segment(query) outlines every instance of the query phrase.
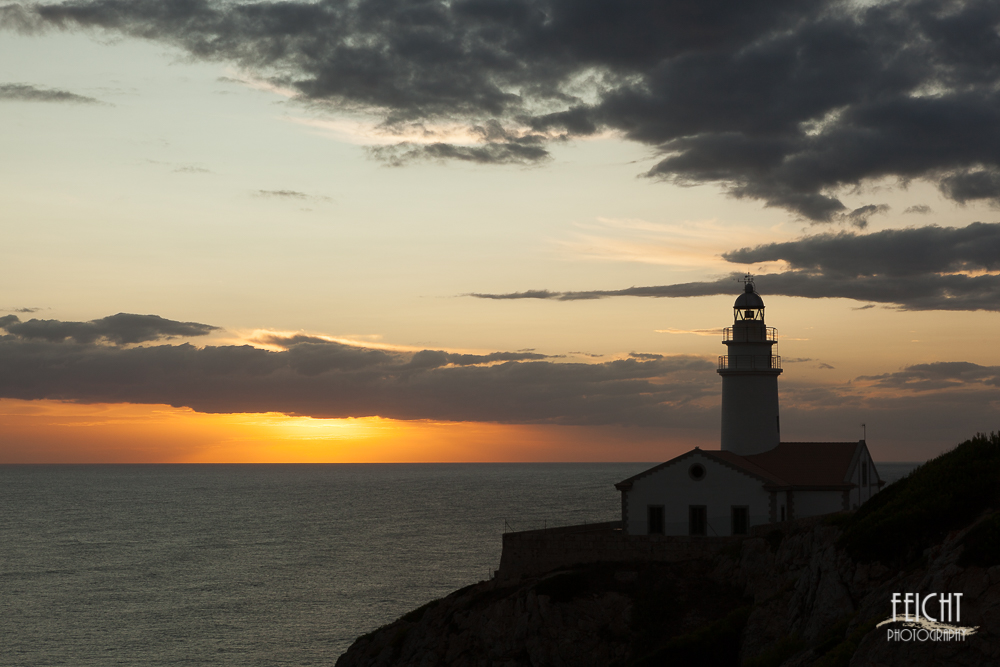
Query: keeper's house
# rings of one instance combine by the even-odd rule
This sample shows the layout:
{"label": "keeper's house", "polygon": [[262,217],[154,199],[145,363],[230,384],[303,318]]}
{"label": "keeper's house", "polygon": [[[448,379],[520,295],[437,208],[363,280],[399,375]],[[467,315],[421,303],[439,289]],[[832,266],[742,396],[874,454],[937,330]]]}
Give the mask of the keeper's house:
{"label": "keeper's house", "polygon": [[697,448],[614,485],[622,494],[622,528],[629,535],[682,535],[725,536],[747,534],[751,526],[855,509],[883,486],[864,440],[853,442],[780,442],[777,377],[783,371],[776,351],[777,331],[764,325],[764,302],[755,290],[753,280],[748,275],[744,292],[734,304],[734,326],[723,331],[728,354],[719,357],[718,373],[723,377],[721,450],[702,450]]}

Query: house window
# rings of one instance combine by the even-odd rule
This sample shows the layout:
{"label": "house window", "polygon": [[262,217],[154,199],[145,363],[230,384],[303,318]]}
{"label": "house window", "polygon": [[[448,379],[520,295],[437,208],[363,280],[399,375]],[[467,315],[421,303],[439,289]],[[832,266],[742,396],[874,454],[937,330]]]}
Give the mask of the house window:
{"label": "house window", "polygon": [[733,506],[731,509],[731,535],[747,535],[749,532],[749,506]]}
{"label": "house window", "polygon": [[647,517],[648,521],[647,526],[647,534],[664,534],[664,510],[663,506],[647,506]]}
{"label": "house window", "polygon": [[705,536],[707,533],[707,506],[689,506],[689,535],[696,536]]}
{"label": "house window", "polygon": [[699,463],[695,463],[689,467],[688,473],[691,479],[695,481],[700,481],[704,479],[706,475],[706,470],[704,466]]}
{"label": "house window", "polygon": [[782,505],[780,515],[781,513],[781,517],[780,521],[783,522],[786,520],[786,510],[784,505]]}
{"label": "house window", "polygon": [[861,483],[863,486],[868,484],[868,466],[866,461],[862,466],[861,473]]}

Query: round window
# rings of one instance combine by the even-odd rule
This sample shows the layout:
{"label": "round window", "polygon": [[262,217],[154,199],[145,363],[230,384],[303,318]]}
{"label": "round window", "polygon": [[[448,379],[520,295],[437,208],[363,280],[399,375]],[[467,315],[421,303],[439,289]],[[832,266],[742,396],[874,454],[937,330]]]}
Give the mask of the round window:
{"label": "round window", "polygon": [[706,470],[704,466],[700,463],[696,463],[691,465],[689,469],[689,475],[693,480],[697,481],[701,481],[706,475]]}

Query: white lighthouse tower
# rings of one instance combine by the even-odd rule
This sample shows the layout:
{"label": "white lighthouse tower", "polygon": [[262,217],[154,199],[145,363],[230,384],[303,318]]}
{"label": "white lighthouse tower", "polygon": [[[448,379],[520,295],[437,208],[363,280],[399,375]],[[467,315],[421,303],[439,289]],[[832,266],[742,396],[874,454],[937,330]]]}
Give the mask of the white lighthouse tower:
{"label": "white lighthouse tower", "polygon": [[752,277],[748,274],[744,280],[745,288],[734,304],[734,325],[724,329],[724,342],[729,352],[719,358],[718,372],[723,378],[722,407],[721,449],[743,456],[757,454],[771,450],[779,445],[780,435],[777,377],[782,372],[779,355],[775,354],[777,341],[776,328],[765,326],[763,301],[756,291]]}

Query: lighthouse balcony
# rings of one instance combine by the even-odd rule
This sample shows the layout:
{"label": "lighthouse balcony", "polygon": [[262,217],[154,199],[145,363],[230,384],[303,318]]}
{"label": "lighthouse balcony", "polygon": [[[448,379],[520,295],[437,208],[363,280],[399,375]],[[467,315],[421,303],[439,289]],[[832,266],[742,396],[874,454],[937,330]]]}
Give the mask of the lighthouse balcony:
{"label": "lighthouse balcony", "polygon": [[730,341],[741,342],[777,342],[777,337],[776,328],[772,327],[754,326],[745,326],[727,327],[723,329],[723,338],[724,342]]}
{"label": "lighthouse balcony", "polygon": [[781,369],[781,363],[780,356],[774,355],[719,355],[718,366],[719,370],[770,370]]}

